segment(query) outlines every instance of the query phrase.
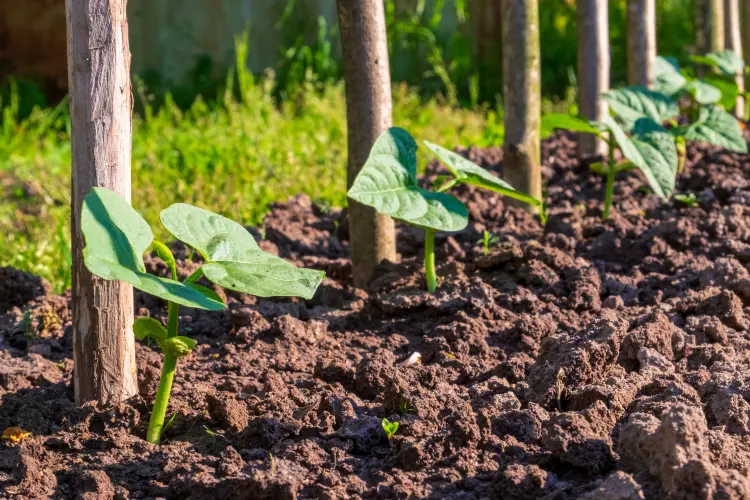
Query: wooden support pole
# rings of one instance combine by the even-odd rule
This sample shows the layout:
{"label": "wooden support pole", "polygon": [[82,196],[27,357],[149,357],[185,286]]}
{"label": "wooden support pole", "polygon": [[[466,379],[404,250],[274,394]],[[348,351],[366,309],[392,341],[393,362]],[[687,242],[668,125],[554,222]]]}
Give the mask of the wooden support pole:
{"label": "wooden support pole", "polygon": [[[540,150],[541,93],[538,0],[502,0],[503,52],[504,98],[504,115],[505,135],[503,165],[503,178],[516,189],[541,200],[542,193]],[[522,204],[527,210],[534,208],[526,204]],[[517,204],[513,199],[508,203]]]}
{"label": "wooden support pole", "polygon": [[[743,57],[743,52],[741,28],[740,0],[725,0],[724,5],[724,20],[725,48],[734,51],[739,57]],[[740,95],[737,97],[734,109],[734,113],[737,118],[742,119],[745,113],[745,101],[741,94],[744,91],[744,75],[740,74],[736,76],[736,82],[740,91]],[[750,27],[745,28],[750,30]]]}
{"label": "wooden support pole", "polygon": [[[337,6],[346,94],[348,147],[347,184],[349,188],[364,164],[375,141],[392,123],[391,113],[392,109],[389,64],[386,33],[384,5],[382,0],[337,0]],[[376,266],[383,260],[396,261],[395,231],[394,222],[390,217],[379,214],[372,208],[349,199],[349,232],[354,284],[358,287],[365,287],[371,278]]]}
{"label": "wooden support pole", "polygon": [[[577,0],[577,20],[578,54],[577,59],[579,98],[579,113],[584,117],[591,120],[603,120],[608,112],[608,107],[601,94],[610,88],[610,50],[608,26],[608,0]],[[605,155],[607,150],[605,142],[589,134],[580,134],[578,152],[580,157],[596,154]]]}
{"label": "wooden support pole", "polygon": [[72,222],[71,226],[73,258],[72,281],[74,372],[75,397],[79,404],[93,399],[102,404],[119,402],[137,393],[133,322],[133,291],[131,286],[118,281],[107,281],[91,275],[84,266],[82,251],[85,245],[80,223],[81,208],[84,197],[95,186],[109,188],[129,200],[131,193],[130,167],[131,159],[131,123],[132,101],[126,0],[66,0],[68,64],[72,142]]}
{"label": "wooden support pole", "polygon": [[653,87],[653,67],[657,52],[656,45],[655,0],[627,0],[627,45],[628,49],[627,56],[628,84],[649,87]]}

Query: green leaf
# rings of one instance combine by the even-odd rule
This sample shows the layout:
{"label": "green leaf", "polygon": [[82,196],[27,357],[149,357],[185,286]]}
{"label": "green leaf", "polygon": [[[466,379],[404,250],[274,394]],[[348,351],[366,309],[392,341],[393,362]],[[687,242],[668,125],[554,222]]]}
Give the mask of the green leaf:
{"label": "green leaf", "polygon": [[742,153],[748,153],[747,145],[738,121],[730,114],[717,106],[708,106],[700,109],[699,117],[696,122],[685,127],[681,127],[674,132],[683,136],[686,140],[707,143],[722,147],[731,151]]}
{"label": "green leaf", "polygon": [[548,113],[542,116],[541,127],[541,134],[543,138],[547,137],[553,133],[555,129],[562,129],[577,132],[592,134],[597,136],[601,136],[600,130],[588,121],[580,117],[561,113]]}
{"label": "green leaf", "polygon": [[[534,206],[540,207],[543,202],[525,193],[518,191],[505,181],[483,168],[460,155],[428,141],[424,141],[426,146],[435,154],[437,155],[460,183],[473,185],[479,187],[519,200]],[[589,126],[593,130],[599,131]]]}
{"label": "green leaf", "polygon": [[191,338],[183,336],[168,337],[164,342],[163,353],[179,357],[186,356],[192,353],[197,343]]}
{"label": "green leaf", "polygon": [[223,299],[213,289],[200,285],[193,283],[186,283],[186,287],[187,286],[201,293],[212,300],[223,303]]}
{"label": "green leaf", "polygon": [[643,172],[652,190],[665,201],[674,190],[678,159],[673,137],[659,124],[647,118],[642,118],[636,122],[633,137],[628,137],[621,127],[611,117],[607,117],[605,120],[624,156]]}
{"label": "green leaf", "polygon": [[685,90],[690,93],[694,100],[701,105],[714,104],[722,98],[722,92],[716,87],[701,80],[692,80],[684,86]]}
{"label": "green leaf", "polygon": [[705,64],[715,68],[726,75],[734,75],[741,74],[744,70],[745,65],[743,59],[736,54],[733,50],[727,49],[722,51],[712,52],[704,56],[691,56],[691,61],[701,64]]}
{"label": "green leaf", "polygon": [[678,104],[668,96],[657,92],[651,91],[643,87],[632,86],[612,90],[602,93],[603,97],[618,117],[631,129],[637,120],[641,118],[649,118],[660,124],[666,120],[673,118],[679,114]]}
{"label": "green leaf", "polygon": [[[310,300],[326,274],[321,271],[298,268],[280,257],[264,252],[260,249],[251,234],[240,224],[215,213],[185,204],[175,204],[161,212],[162,223],[175,237],[199,251],[207,262],[201,268],[206,278],[222,287],[253,295],[265,297],[282,296],[299,296]],[[192,289],[214,300],[217,296],[203,287],[198,288],[191,284]]]}
{"label": "green leaf", "polygon": [[657,56],[653,64],[654,82],[654,90],[668,96],[672,96],[680,91],[687,82],[684,76],[680,73],[679,66],[675,59]]}
{"label": "green leaf", "polygon": [[465,206],[453,196],[443,193],[434,193],[418,187],[416,176],[416,144],[413,138],[403,129],[392,127],[378,138],[365,164],[347,194],[350,198],[363,204],[375,208],[378,212],[415,225],[436,230],[455,231],[465,228],[468,223],[468,212]]}
{"label": "green leaf", "polygon": [[157,343],[162,351],[166,348],[164,343],[168,337],[168,333],[166,329],[158,320],[148,317],[139,317],[134,322],[133,327],[135,338],[140,341],[142,341],[147,337],[154,339]]}
{"label": "green leaf", "polygon": [[81,225],[86,243],[83,253],[85,265],[90,272],[104,279],[124,281],[139,289],[158,297],[184,306],[212,310],[224,309],[225,305],[209,299],[179,282],[146,273],[141,255],[147,250],[154,238],[150,228],[143,218],[125,200],[115,193],[104,188],[94,188],[84,199],[81,215]]}
{"label": "green leaf", "polygon": [[736,100],[740,92],[738,85],[734,78],[718,74],[709,74],[704,79],[704,81],[717,89],[720,93],[720,98],[717,103],[726,110],[730,110],[734,108],[736,104]]}
{"label": "green leaf", "polygon": [[399,428],[400,424],[398,421],[391,422],[386,418],[382,418],[381,425],[386,435],[389,440],[395,435]]}

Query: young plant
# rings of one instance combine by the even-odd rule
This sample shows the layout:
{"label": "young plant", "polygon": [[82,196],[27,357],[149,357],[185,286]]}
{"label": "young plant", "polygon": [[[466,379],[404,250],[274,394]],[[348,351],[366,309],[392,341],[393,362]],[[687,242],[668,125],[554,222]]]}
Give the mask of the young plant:
{"label": "young plant", "polygon": [[380,213],[424,229],[425,233],[425,271],[427,288],[430,293],[434,293],[437,286],[434,245],[436,231],[460,231],[468,225],[468,211],[461,201],[445,192],[458,184],[469,184],[493,191],[541,208],[541,201],[518,191],[501,179],[461,156],[437,145],[425,141],[425,145],[441,159],[453,176],[431,191],[419,186],[416,174],[417,170],[416,157],[417,144],[409,133],[399,127],[392,127],[382,134],[375,143],[365,164],[348,192],[349,197],[365,205],[373,207]]}
{"label": "young plant", "polygon": [[382,427],[386,434],[386,435],[389,440],[395,435],[399,428],[400,423],[396,421],[390,422],[387,418],[383,418],[381,422]]}
{"label": "young plant", "polygon": [[[104,188],[94,188],[85,198],[81,214],[81,224],[86,243],[83,253],[85,265],[92,274],[108,280],[121,280],[147,293],[166,300],[168,304],[168,319],[166,328],[156,319],[144,317],[136,319],[133,328],[137,340],[153,339],[164,355],[162,372],[147,433],[147,441],[158,445],[163,431],[168,402],[178,358],[189,355],[197,345],[193,339],[178,335],[179,306],[218,311],[226,307],[221,298],[211,289],[195,283],[202,277],[225,288],[258,296],[298,296],[310,299],[324,277],[324,272],[298,268],[284,260],[261,250],[250,233],[241,225],[220,215],[186,204],[175,204],[161,212],[161,223],[178,239],[200,253],[205,263],[182,282],[178,281],[175,259],[167,246],[155,239],[147,222],[120,196]],[[142,255],[152,248],[170,269],[171,278],[162,278],[146,272]]]}
{"label": "young plant", "polygon": [[[601,220],[606,220],[609,216],[613,199],[614,181],[617,173],[637,167],[644,175],[651,189],[661,198],[666,201],[674,190],[676,174],[679,162],[675,140],[664,127],[650,117],[638,117],[632,114],[626,115],[625,121],[633,119],[630,135],[626,132],[613,117],[607,116],[603,122],[595,122],[568,115],[550,114],[543,116],[543,129],[563,128],[578,132],[596,135],[607,142],[609,151],[607,164],[604,172],[606,179],[604,206]],[[616,163],[616,149],[620,149],[625,161]],[[656,115],[658,108],[650,108]]]}

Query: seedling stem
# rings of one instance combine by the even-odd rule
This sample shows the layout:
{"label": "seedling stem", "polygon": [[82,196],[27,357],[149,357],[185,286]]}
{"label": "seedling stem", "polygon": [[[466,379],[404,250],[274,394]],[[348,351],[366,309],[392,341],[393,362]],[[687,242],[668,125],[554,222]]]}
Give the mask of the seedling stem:
{"label": "seedling stem", "polygon": [[425,271],[427,288],[430,293],[434,293],[437,286],[437,280],[435,268],[435,262],[434,243],[436,230],[425,228]]}
{"label": "seedling stem", "polygon": [[604,210],[602,216],[603,221],[607,220],[609,216],[612,203],[615,177],[617,170],[614,159],[614,154],[616,145],[612,131],[609,133],[608,150],[609,157],[608,160],[608,168],[606,182],[605,195]]}

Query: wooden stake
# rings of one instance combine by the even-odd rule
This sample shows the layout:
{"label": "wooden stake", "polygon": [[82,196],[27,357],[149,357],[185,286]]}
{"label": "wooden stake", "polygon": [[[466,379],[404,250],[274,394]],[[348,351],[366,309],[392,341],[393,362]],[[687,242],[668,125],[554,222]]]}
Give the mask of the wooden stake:
{"label": "wooden stake", "polygon": [[[502,0],[503,47],[504,105],[505,137],[503,163],[503,176],[513,187],[539,199],[542,197],[542,188],[540,158],[540,132],[541,110],[539,32],[538,7],[538,0]],[[534,207],[523,204],[529,211]]]}
{"label": "wooden stake", "polygon": [[[743,51],[740,18],[740,0],[725,0],[724,7],[725,39],[725,48],[732,50],[740,57],[743,57]],[[743,96],[739,95],[736,100],[734,111],[735,116],[740,119],[744,118],[745,110],[745,102]],[[744,75],[741,74],[736,76],[736,82],[741,94],[744,90]],[[750,27],[745,28],[750,30]]]}
{"label": "wooden stake", "polygon": [[[606,103],[601,97],[601,93],[609,90],[610,82],[610,65],[607,0],[577,0],[578,60],[579,113],[585,118],[595,120],[603,120],[609,111]],[[605,155],[607,151],[605,143],[594,136],[589,134],[580,134],[578,152],[581,157],[596,154]]]}
{"label": "wooden stake", "polygon": [[656,45],[655,0],[627,0],[627,40],[628,50],[627,54],[628,80],[629,85],[639,85],[651,88],[653,84],[653,65],[657,54]]}
{"label": "wooden stake", "polygon": [[[351,186],[366,160],[375,141],[392,123],[391,113],[392,109],[389,64],[386,33],[384,5],[382,0],[337,0],[337,6],[346,92],[348,149],[347,186]],[[384,260],[396,261],[395,231],[394,222],[390,217],[379,214],[372,208],[360,204],[349,199],[349,230],[354,284],[358,287],[365,287],[372,277],[375,267]]]}
{"label": "wooden stake", "polygon": [[95,186],[107,187],[130,200],[131,126],[132,100],[130,76],[130,57],[126,11],[126,0],[66,0],[72,143],[72,222],[71,226],[73,258],[72,280],[74,371],[75,396],[78,403],[95,400],[102,404],[119,402],[137,393],[133,324],[133,291],[131,286],[117,281],[105,281],[90,274],[84,266],[82,251],[85,244],[80,225],[80,214],[84,196]]}

